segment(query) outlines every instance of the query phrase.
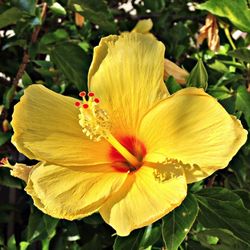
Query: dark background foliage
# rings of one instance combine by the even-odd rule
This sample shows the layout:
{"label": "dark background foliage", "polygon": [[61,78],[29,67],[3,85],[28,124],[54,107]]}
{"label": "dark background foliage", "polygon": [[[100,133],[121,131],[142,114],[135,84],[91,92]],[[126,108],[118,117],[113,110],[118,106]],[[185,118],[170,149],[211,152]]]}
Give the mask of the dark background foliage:
{"label": "dark background foliage", "polygon": [[[200,64],[193,70],[192,78],[188,80],[188,85],[204,86],[208,80],[207,92],[217,98],[227,111],[241,119],[243,126],[249,130],[250,126],[250,53],[249,49],[250,39],[250,17],[249,2],[245,0],[217,0],[199,1],[200,5],[189,0],[141,0],[133,1],[76,0],[43,1],[29,0],[0,0],[0,158],[8,157],[11,162],[31,163],[31,161],[17,151],[10,141],[12,131],[10,122],[14,106],[22,96],[24,88],[33,83],[40,83],[57,92],[76,97],[79,91],[86,89],[87,74],[93,52],[93,47],[97,45],[101,37],[131,30],[140,19],[151,18],[154,24],[152,33],[166,45],[166,57],[191,72],[199,59]],[[202,250],[215,249],[219,250],[250,249],[250,144],[249,139],[226,169],[221,170],[204,180],[189,186],[189,194],[181,206],[154,224],[139,230],[134,230],[129,237],[116,237],[112,228],[105,224],[98,214],[76,221],[57,220],[41,213],[33,206],[31,198],[23,191],[24,183],[10,175],[8,169],[0,168],[0,249],[19,249],[23,250],[42,249],[113,249],[117,250],[128,249],[179,249]],[[210,50],[205,42],[199,47],[195,44],[199,30],[209,12],[215,15],[219,24],[220,48],[216,53]],[[171,77],[165,82],[172,93],[183,87]],[[80,13],[84,18],[79,24],[75,19],[76,13]],[[128,8],[124,11],[123,4],[127,4]],[[204,63],[205,69],[201,64],[201,59]]]}

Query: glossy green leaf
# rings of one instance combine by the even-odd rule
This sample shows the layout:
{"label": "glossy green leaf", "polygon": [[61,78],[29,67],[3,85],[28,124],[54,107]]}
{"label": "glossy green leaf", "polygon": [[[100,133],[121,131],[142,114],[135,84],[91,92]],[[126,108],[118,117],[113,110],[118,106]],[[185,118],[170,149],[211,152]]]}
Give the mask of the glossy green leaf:
{"label": "glossy green leaf", "polygon": [[56,65],[69,82],[73,83],[78,89],[80,91],[84,89],[86,89],[87,83],[87,74],[90,61],[86,53],[78,46],[74,44],[69,43],[66,43],[58,45],[51,51],[51,59]]}
{"label": "glossy green leaf", "polygon": [[12,235],[9,239],[7,244],[8,250],[17,250],[16,243],[15,235]]}
{"label": "glossy green leaf", "polygon": [[1,29],[9,25],[14,24],[18,21],[20,20],[20,19],[23,15],[23,11],[15,7],[13,7],[0,14],[0,29]]}
{"label": "glossy green leaf", "polygon": [[177,250],[178,248],[181,244],[190,230],[195,220],[198,213],[198,205],[196,200],[192,194],[188,194],[188,195],[181,205],[162,219],[163,220],[162,231],[163,238],[167,249],[170,250]]}
{"label": "glossy green leaf", "polygon": [[237,156],[234,157],[230,163],[230,167],[233,171],[238,181],[240,189],[248,186],[248,182],[247,179],[249,175],[250,177],[249,168],[250,170],[249,163],[249,159],[241,152],[239,152]]}
{"label": "glossy green leaf", "polygon": [[21,10],[26,12],[30,14],[30,15],[34,15],[35,14],[36,6],[36,0],[11,0],[12,4]]}
{"label": "glossy green leaf", "polygon": [[231,97],[233,94],[227,87],[223,86],[214,86],[210,88],[208,88],[208,93],[214,97],[219,100],[223,100]]}
{"label": "glossy green leaf", "polygon": [[22,82],[25,88],[31,84],[33,83],[32,80],[26,71],[25,71],[22,77]]}
{"label": "glossy green leaf", "polygon": [[178,91],[179,90],[183,89],[182,88],[177,82],[173,76],[169,76],[167,80],[166,81],[166,85],[168,90],[170,94],[172,94]]}
{"label": "glossy green leaf", "polygon": [[250,50],[246,48],[239,48],[241,49],[232,50],[234,51],[229,51],[228,54],[233,57],[249,63],[250,63]]}
{"label": "glossy green leaf", "polygon": [[61,16],[65,16],[67,13],[65,9],[60,3],[56,2],[51,6],[50,7],[51,11],[55,14]]}
{"label": "glossy green leaf", "polygon": [[112,34],[117,32],[117,27],[113,19],[113,17],[109,9],[108,8],[106,1],[102,0],[90,0],[92,1],[86,0],[70,0],[69,3],[73,7],[76,12],[78,12],[88,19],[93,23],[97,25],[103,30]]}
{"label": "glossy green leaf", "polygon": [[56,232],[55,229],[57,225],[59,220],[57,219],[52,217],[45,214],[43,216],[43,220],[47,234],[49,239],[53,238],[53,236],[54,236]]}
{"label": "glossy green leaf", "polygon": [[195,194],[195,196],[198,202],[200,210],[198,217],[198,221],[207,228],[221,228],[226,229],[230,231],[237,237],[241,240],[245,242],[250,246],[250,210],[246,209],[241,199],[238,195],[231,191],[227,189],[223,188],[208,188],[200,191]]}
{"label": "glossy green leaf", "polygon": [[[231,231],[224,229],[209,229],[198,233],[197,236],[202,245],[212,250],[245,250],[249,249],[249,245],[248,245],[243,241],[239,238],[234,235]],[[208,241],[213,237],[218,240],[214,242]]]}
{"label": "glossy green leaf", "polygon": [[9,169],[5,168],[1,167],[3,168],[0,168],[0,185],[5,186],[11,188],[21,189],[23,188],[21,180],[10,175],[10,173]]}
{"label": "glossy green leaf", "polygon": [[151,246],[152,245],[160,238],[161,232],[161,228],[158,222],[154,224],[149,226],[142,229],[136,230],[132,232],[129,236],[125,237],[120,237],[118,236],[115,241],[113,248],[115,250],[125,250],[129,249],[132,250],[136,250],[140,249],[141,250]]}
{"label": "glossy green leaf", "polygon": [[250,94],[247,90],[245,86],[241,86],[237,89],[236,98],[236,110],[241,111],[243,112],[244,116],[249,127],[250,127]]}
{"label": "glossy green leaf", "polygon": [[20,242],[19,246],[20,244],[20,250],[26,250],[30,244],[31,243],[27,242],[21,241],[23,242]]}
{"label": "glossy green leaf", "polygon": [[45,34],[41,39],[39,43],[39,45],[41,52],[46,49],[46,45],[47,46],[50,44],[61,42],[69,38],[69,36],[68,32],[63,29],[57,29],[57,30],[50,33]]}
{"label": "glossy green leaf", "polygon": [[27,240],[28,242],[32,242],[36,240],[49,240],[55,235],[55,231],[58,221],[58,219],[53,218],[45,214],[43,214],[38,210],[34,207],[30,215],[27,230]]}
{"label": "glossy green leaf", "polygon": [[206,10],[211,13],[218,16],[227,18],[229,21],[233,23],[234,26],[243,31],[250,32],[250,11],[247,2],[247,0],[232,0],[234,1],[222,0],[219,1],[215,0],[208,0],[208,1],[202,4],[198,5],[198,8],[202,10]]}
{"label": "glossy green leaf", "polygon": [[6,109],[9,109],[14,96],[16,91],[16,89],[13,85],[8,89],[7,89],[3,96],[3,103]]}
{"label": "glossy green leaf", "polygon": [[219,60],[215,60],[213,63],[209,64],[209,67],[213,69],[222,73],[227,73],[229,70],[227,66]]}
{"label": "glossy green leaf", "polygon": [[0,146],[2,146],[4,144],[8,141],[9,141],[12,135],[12,133],[11,132],[7,132],[5,133],[1,131],[0,132]]}
{"label": "glossy green leaf", "polygon": [[250,192],[247,190],[241,189],[237,189],[239,190],[234,190],[235,193],[239,196],[240,196],[243,202],[245,207],[249,210],[250,210]]}
{"label": "glossy green leaf", "polygon": [[155,1],[149,0],[144,0],[144,4],[145,8],[150,9],[150,10],[155,12],[159,12],[163,10],[166,4],[164,0],[153,0]]}
{"label": "glossy green leaf", "polygon": [[206,90],[206,89],[208,85],[208,75],[204,65],[201,59],[199,59],[197,63],[193,69],[192,70],[187,80],[187,81],[186,85],[189,87],[193,87],[202,88]]}

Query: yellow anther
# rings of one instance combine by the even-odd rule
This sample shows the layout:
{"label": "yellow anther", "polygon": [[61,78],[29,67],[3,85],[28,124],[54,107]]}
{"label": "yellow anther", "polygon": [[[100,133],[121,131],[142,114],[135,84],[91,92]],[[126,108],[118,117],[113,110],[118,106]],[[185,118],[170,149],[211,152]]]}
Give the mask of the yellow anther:
{"label": "yellow anther", "polygon": [[82,103],[78,101],[74,104],[79,108],[80,112],[79,117],[79,123],[82,128],[83,133],[90,139],[94,141],[99,141],[103,138],[105,139],[133,166],[137,167],[141,164],[134,155],[129,152],[111,133],[111,124],[110,119],[108,114],[105,110],[100,108],[99,102],[100,102],[98,98],[94,97],[94,93],[91,92],[87,95],[89,96],[88,100],[85,98],[86,94],[85,92],[81,92],[80,95],[83,99]]}

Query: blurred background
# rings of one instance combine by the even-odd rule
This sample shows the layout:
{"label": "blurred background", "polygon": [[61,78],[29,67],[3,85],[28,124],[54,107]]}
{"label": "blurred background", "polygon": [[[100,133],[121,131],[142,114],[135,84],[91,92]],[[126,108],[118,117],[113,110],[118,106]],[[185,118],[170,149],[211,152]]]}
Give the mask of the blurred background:
{"label": "blurred background", "polygon": [[[189,72],[195,72],[187,83],[174,78],[170,72],[166,72],[165,78],[168,89],[173,93],[186,86],[207,87],[207,92],[217,98],[229,113],[235,115],[241,120],[244,127],[249,130],[250,126],[250,17],[249,2],[245,0],[196,1],[178,0],[133,0],[129,1],[79,0],[44,1],[32,0],[0,0],[0,158],[8,157],[11,163],[19,162],[27,164],[34,163],[16,150],[10,141],[13,132],[11,126],[13,108],[23,94],[24,89],[31,84],[39,83],[59,93],[77,97],[80,90],[86,90],[88,69],[91,62],[94,46],[98,45],[101,37],[132,30],[139,20],[150,19],[154,22],[151,32],[166,45],[165,57]],[[135,231],[128,237],[117,237],[113,229],[104,223],[98,214],[73,222],[55,219],[43,214],[34,207],[31,199],[23,190],[25,183],[11,176],[8,169],[0,167],[0,249],[44,249],[84,249],[156,249],[196,249],[241,250],[250,249],[250,231],[249,227],[250,219],[250,145],[249,140],[231,162],[228,168],[218,171],[207,179],[189,186],[189,191],[196,197],[196,201],[186,200],[188,211],[193,211],[192,219],[189,223],[187,232],[180,230],[182,221],[177,214],[186,210],[181,206],[176,214],[171,213],[161,220],[145,228]],[[198,58],[203,61],[205,67],[195,68]],[[170,245],[171,239],[176,243]]]}

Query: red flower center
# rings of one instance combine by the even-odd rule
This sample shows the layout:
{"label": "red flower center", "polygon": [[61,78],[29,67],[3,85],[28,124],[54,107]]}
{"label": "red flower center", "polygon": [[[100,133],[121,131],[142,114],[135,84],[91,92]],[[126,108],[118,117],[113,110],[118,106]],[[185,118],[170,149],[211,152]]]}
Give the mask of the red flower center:
{"label": "red flower center", "polygon": [[111,146],[110,150],[109,155],[113,163],[112,162],[112,167],[116,169],[117,171],[122,172],[132,172],[137,170],[141,167],[143,163],[142,161],[144,157],[146,154],[146,148],[145,146],[140,140],[133,136],[127,136],[119,138],[119,141],[130,153],[134,155],[141,164],[134,166],[125,159],[115,148]]}

